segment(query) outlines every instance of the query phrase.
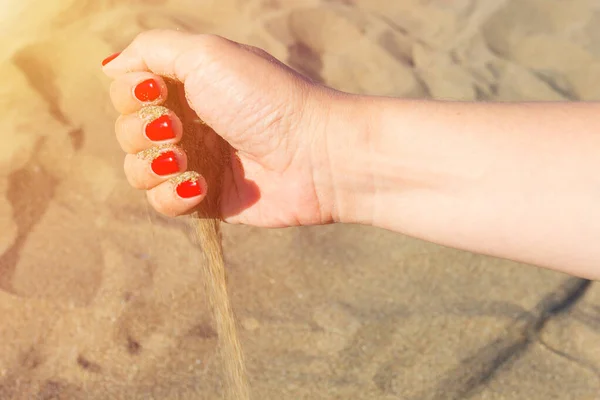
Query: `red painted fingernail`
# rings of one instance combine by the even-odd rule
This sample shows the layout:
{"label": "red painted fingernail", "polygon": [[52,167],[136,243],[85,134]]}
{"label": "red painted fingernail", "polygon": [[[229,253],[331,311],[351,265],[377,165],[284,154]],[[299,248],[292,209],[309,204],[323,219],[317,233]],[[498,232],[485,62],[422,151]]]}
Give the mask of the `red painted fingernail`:
{"label": "red painted fingernail", "polygon": [[202,194],[202,188],[200,183],[198,179],[194,179],[196,180],[191,180],[185,181],[181,183],[177,186],[176,191],[179,196],[183,198],[191,198],[199,196]]}
{"label": "red painted fingernail", "polygon": [[163,115],[150,123],[146,125],[145,131],[146,135],[150,140],[155,141],[162,141],[175,138],[176,135],[173,129],[172,122],[171,118],[167,115]]}
{"label": "red painted fingernail", "polygon": [[104,66],[111,62],[112,61],[116,58],[122,53],[120,52],[116,52],[118,53],[115,53],[106,58],[102,61],[102,66]]}
{"label": "red painted fingernail", "polygon": [[144,102],[153,101],[159,98],[161,94],[161,89],[159,84],[156,80],[152,79],[147,79],[136,86],[134,91],[135,97],[139,100]]}
{"label": "red painted fingernail", "polygon": [[176,154],[172,151],[167,151],[162,153],[156,158],[152,162],[151,167],[154,172],[155,173],[160,176],[170,175],[179,172],[179,166]]}

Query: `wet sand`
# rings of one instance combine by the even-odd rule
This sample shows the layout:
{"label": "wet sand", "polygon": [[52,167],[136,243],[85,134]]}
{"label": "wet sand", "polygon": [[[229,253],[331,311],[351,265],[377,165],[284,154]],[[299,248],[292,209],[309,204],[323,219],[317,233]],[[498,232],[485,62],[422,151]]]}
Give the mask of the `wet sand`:
{"label": "wet sand", "polygon": [[[407,0],[400,2],[377,0],[173,0],[167,1],[5,0],[0,8],[0,136],[0,399],[219,399],[222,389],[215,333],[198,264],[200,257],[185,221],[160,217],[147,206],[144,195],[128,187],[122,172],[122,154],[113,136],[114,112],[108,100],[109,81],[99,71],[100,60],[125,46],[137,33],[150,28],[174,28],[215,33],[261,47],[316,80],[346,91],[404,97],[489,101],[600,100],[600,4],[593,0]],[[550,271],[441,247],[377,229],[342,225],[298,229],[268,230],[224,225],[224,245],[233,305],[238,318],[254,399],[404,399],[410,400],[477,399],[597,399],[600,388],[600,294],[597,286]]]}

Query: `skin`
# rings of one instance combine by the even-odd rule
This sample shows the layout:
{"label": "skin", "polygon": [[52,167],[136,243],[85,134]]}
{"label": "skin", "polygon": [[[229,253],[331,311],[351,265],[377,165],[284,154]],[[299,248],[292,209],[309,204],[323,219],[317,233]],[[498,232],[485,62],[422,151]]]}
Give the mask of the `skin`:
{"label": "skin", "polygon": [[[183,83],[190,106],[204,121],[233,146],[240,162],[229,176],[223,176],[222,211],[225,221],[272,228],[340,222],[372,225],[460,249],[528,263],[592,279],[600,278],[600,247],[594,242],[600,235],[600,156],[600,143],[599,103],[545,103],[507,104],[422,101],[350,95],[313,83],[261,50],[209,35],[194,35],[171,31],[149,31],[138,36],[118,57],[103,68],[112,80],[111,99],[122,116],[116,123],[117,137],[127,155],[125,173],[134,187],[147,190],[149,201],[157,211],[172,216],[185,214],[204,198],[180,199],[165,178],[150,177],[147,163],[127,161],[137,152],[154,144],[145,139],[135,112],[144,105],[131,95],[136,84],[147,78],[171,77]],[[161,98],[152,104],[161,104],[167,95],[165,87]],[[248,185],[258,188],[259,196]]]}

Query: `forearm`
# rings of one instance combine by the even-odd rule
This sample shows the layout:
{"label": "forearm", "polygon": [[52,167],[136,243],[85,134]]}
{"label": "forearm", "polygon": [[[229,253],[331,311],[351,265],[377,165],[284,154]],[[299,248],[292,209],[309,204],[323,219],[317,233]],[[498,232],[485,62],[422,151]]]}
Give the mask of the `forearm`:
{"label": "forearm", "polygon": [[348,198],[342,201],[348,211],[339,218],[348,222],[367,223],[452,247],[538,265],[577,275],[600,278],[600,247],[595,243],[600,233],[600,105],[576,103],[512,104],[460,103],[361,98],[359,107],[369,122],[364,125],[369,134],[356,134],[365,140],[346,164],[354,165],[349,174],[366,193],[357,195],[347,190]]}

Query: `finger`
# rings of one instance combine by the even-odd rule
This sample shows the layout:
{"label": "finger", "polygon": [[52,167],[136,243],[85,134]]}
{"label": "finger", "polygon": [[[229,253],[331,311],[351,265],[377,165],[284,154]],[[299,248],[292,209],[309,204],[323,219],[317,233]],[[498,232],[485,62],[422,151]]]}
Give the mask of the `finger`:
{"label": "finger", "polygon": [[151,189],[173,177],[183,173],[187,168],[187,158],[183,150],[176,146],[170,145],[153,147],[137,154],[129,154],[125,156],[124,168],[125,174],[129,183],[136,189]]}
{"label": "finger", "polygon": [[147,192],[147,197],[150,204],[156,211],[164,215],[172,217],[186,214],[193,210],[205,198],[207,190],[207,185],[205,179],[200,175],[195,172],[190,171],[184,173],[161,184],[152,189]]}
{"label": "finger", "polygon": [[180,120],[174,112],[162,106],[149,106],[143,108],[134,114],[122,115],[118,118],[115,127],[117,139],[123,150],[128,153],[137,153],[157,145],[170,144],[175,144],[180,142],[183,132],[182,124]]}
{"label": "finger", "polygon": [[116,110],[121,114],[128,114],[133,113],[146,106],[163,104],[167,97],[167,87],[164,81],[161,77],[148,72],[132,72],[120,76],[112,82],[110,90],[111,99]]}

